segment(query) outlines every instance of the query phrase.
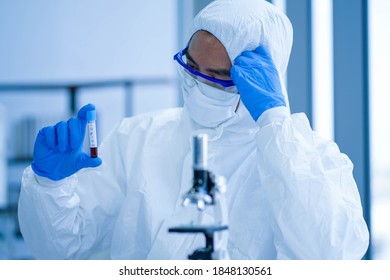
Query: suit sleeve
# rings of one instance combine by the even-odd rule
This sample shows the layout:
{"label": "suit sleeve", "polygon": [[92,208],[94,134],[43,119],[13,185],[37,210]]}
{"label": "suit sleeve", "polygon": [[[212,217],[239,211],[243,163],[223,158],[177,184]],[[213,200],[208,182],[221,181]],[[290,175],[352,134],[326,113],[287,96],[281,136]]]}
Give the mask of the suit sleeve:
{"label": "suit sleeve", "polygon": [[287,109],[283,107],[278,107],[265,112],[258,121],[260,129],[257,135],[258,155],[258,170],[261,182],[265,187],[267,198],[272,208],[274,237],[278,259],[361,259],[367,250],[369,239],[368,229],[362,213],[362,208],[359,193],[353,175],[353,164],[345,154],[341,153],[337,145],[333,142],[319,137],[310,127],[308,120],[304,114],[289,114]]}

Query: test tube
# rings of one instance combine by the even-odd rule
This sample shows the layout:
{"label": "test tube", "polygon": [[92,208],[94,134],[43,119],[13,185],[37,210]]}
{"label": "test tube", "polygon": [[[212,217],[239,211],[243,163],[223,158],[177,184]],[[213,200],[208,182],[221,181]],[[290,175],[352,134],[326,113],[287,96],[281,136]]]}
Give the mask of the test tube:
{"label": "test tube", "polygon": [[91,157],[94,158],[98,157],[97,141],[96,124],[96,110],[86,111],[86,115],[88,127],[89,140],[90,154]]}

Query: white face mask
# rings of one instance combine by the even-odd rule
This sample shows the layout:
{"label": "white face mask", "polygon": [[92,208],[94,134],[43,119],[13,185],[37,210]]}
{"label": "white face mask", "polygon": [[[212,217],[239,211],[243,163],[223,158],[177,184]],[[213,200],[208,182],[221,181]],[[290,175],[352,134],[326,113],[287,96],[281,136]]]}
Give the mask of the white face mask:
{"label": "white face mask", "polygon": [[204,127],[214,128],[222,124],[236,115],[235,111],[237,107],[240,97],[240,95],[236,93],[232,93],[219,89],[198,81],[183,71],[182,76],[183,77],[184,105],[193,120]]}

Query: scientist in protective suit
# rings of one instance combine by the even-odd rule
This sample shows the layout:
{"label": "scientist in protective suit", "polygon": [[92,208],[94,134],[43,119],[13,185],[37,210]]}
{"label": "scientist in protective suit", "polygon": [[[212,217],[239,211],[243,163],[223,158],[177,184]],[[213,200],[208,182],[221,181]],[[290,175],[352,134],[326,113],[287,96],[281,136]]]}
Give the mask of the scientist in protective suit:
{"label": "scientist in protective suit", "polygon": [[168,228],[192,220],[197,213],[181,206],[182,196],[190,188],[192,179],[192,153],[191,136],[199,132],[209,134],[208,157],[209,170],[228,179],[226,196],[229,218],[229,236],[227,248],[231,259],[361,259],[367,250],[369,237],[356,184],[352,174],[353,165],[347,156],[340,152],[336,144],[317,135],[311,128],[304,113],[290,114],[287,95],[282,78],[286,70],[292,45],[292,27],[287,17],[266,1],[258,0],[216,0],[203,9],[194,19],[188,38],[188,45],[175,56],[183,82],[184,107],[149,113],[125,119],[108,135],[99,148],[100,158],[92,158],[81,150],[86,124],[86,111],[94,109],[92,104],[84,106],[75,118],[40,130],[35,143],[33,164],[24,171],[19,204],[19,218],[22,234],[31,251],[40,259],[85,259],[90,258],[135,259],[186,259],[189,254],[204,244],[203,236],[168,233]]}

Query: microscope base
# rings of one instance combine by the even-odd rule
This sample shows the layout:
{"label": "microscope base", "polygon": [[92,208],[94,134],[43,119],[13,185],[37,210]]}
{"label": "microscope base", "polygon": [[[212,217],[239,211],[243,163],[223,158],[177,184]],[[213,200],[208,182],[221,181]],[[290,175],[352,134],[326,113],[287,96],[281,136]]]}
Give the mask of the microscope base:
{"label": "microscope base", "polygon": [[227,230],[228,226],[227,225],[217,226],[200,226],[185,225],[176,227],[169,228],[168,232],[185,233],[203,233],[206,239],[206,248],[200,248],[196,250],[192,254],[188,256],[189,259],[194,260],[209,260],[213,259],[212,257],[214,250],[214,233],[218,231]]}

